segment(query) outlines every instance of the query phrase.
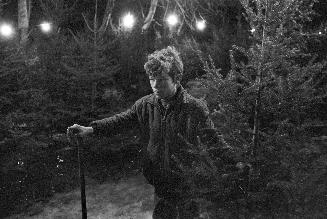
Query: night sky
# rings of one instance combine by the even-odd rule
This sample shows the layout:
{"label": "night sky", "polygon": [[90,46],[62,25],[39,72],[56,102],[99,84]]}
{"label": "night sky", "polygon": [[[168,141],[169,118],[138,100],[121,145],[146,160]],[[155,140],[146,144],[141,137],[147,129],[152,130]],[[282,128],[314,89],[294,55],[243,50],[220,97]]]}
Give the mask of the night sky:
{"label": "night sky", "polygon": [[[63,28],[67,27],[78,30],[78,29],[83,28],[84,22],[81,13],[92,14],[94,11],[94,1],[76,0],[77,6],[74,10],[67,14],[66,13],[65,19],[61,22],[60,26]],[[319,27],[327,22],[327,0],[321,0],[317,3],[316,3],[314,8],[317,14],[313,18],[312,22],[310,22],[310,26],[314,29],[321,28]],[[6,0],[3,2],[7,3],[3,8],[3,13],[0,19],[13,23],[17,23],[17,0]],[[40,0],[32,0],[32,11],[30,21],[30,26],[36,25],[44,20],[51,21],[48,15],[44,14],[40,6]],[[132,9],[138,6],[137,1],[129,0],[120,0],[115,2],[115,9],[113,13],[113,17],[118,16],[124,10],[131,10],[135,12],[140,9]],[[101,18],[101,14],[103,13],[105,6],[107,0],[98,0],[99,17]],[[69,3],[68,4],[72,5],[74,1],[70,0],[65,2]]]}
{"label": "night sky", "polygon": [[[84,23],[82,16],[82,13],[89,13],[94,12],[94,1],[76,0],[76,4],[75,9],[65,15],[65,19],[60,23],[60,27],[64,28],[68,27],[71,29],[79,29],[83,27]],[[53,22],[51,17],[43,12],[40,4],[40,0],[32,0],[32,10],[30,20],[30,26],[36,25],[44,21],[48,21]],[[7,0],[6,3],[7,3],[3,8],[2,19],[11,23],[17,24],[17,4],[18,6],[17,0]],[[101,13],[105,6],[105,0],[99,0],[99,14],[101,17]],[[73,5],[74,0],[67,0],[68,4]],[[101,5],[104,4],[104,6]]]}

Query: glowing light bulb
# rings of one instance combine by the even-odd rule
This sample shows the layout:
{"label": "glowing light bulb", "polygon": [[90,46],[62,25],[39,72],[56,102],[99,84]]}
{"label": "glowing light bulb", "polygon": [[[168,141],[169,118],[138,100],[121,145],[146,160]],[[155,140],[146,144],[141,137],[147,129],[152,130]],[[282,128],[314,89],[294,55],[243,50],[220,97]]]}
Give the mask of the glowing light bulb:
{"label": "glowing light bulb", "polygon": [[129,12],[124,16],[122,22],[123,20],[123,25],[124,27],[129,29],[133,27],[135,22],[135,19],[133,15]]}
{"label": "glowing light bulb", "polygon": [[51,32],[52,28],[52,27],[51,23],[48,22],[44,22],[40,24],[40,27],[42,32],[47,33]]}
{"label": "glowing light bulb", "polygon": [[166,20],[169,26],[173,26],[177,25],[178,21],[178,18],[176,14],[172,14],[168,16]]}
{"label": "glowing light bulb", "polygon": [[196,23],[196,28],[201,31],[202,31],[206,28],[206,24],[205,20],[198,20]]}
{"label": "glowing light bulb", "polygon": [[14,33],[13,27],[11,25],[7,24],[1,24],[0,29],[0,33],[3,37],[7,38],[11,37]]}

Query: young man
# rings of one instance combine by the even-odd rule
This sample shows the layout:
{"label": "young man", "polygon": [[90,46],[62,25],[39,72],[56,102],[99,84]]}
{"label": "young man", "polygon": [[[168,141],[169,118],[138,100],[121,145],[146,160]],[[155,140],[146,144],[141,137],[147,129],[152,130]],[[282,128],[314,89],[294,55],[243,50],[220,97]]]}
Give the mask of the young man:
{"label": "young man", "polygon": [[154,186],[156,196],[160,199],[157,204],[153,214],[153,218],[173,218],[177,215],[181,218],[191,219],[197,216],[195,209],[188,209],[184,208],[185,196],[188,192],[188,188],[182,177],[178,173],[178,168],[172,157],[172,155],[183,159],[183,143],[180,137],[181,136],[190,143],[195,143],[199,134],[201,129],[213,128],[213,124],[209,118],[209,113],[208,109],[204,103],[188,94],[180,84],[183,72],[183,64],[175,47],[168,47],[149,55],[144,67],[149,78],[153,93],[142,98],[136,101],[132,107],[126,111],[108,118],[91,122],[89,127],[80,126],[76,124],[68,128],[68,134],[73,131],[82,136],[93,134],[97,136],[106,136],[114,134],[130,128],[136,128],[140,131],[143,148],[142,152],[143,158],[143,173],[148,182]]}

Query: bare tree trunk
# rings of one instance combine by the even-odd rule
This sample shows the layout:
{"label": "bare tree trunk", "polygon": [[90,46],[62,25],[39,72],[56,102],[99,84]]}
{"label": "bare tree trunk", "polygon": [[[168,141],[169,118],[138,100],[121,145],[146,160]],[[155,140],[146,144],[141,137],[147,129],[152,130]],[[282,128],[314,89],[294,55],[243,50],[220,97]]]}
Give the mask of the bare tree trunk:
{"label": "bare tree trunk", "polygon": [[27,0],[27,7],[28,21],[30,18],[30,16],[32,8],[32,0]]}
{"label": "bare tree trunk", "polygon": [[[96,0],[95,11],[94,19],[93,32],[93,72],[93,73],[96,78],[97,73],[98,57],[98,47],[97,43],[98,39],[98,30],[99,32],[98,25],[98,15],[97,13],[98,1]],[[97,87],[97,82],[94,80],[92,80],[92,85],[91,104],[91,111],[94,112],[95,108],[95,101],[97,93],[96,91]]]}
{"label": "bare tree trunk", "polygon": [[26,44],[28,37],[29,19],[28,4],[28,0],[18,0],[18,21],[19,39],[21,44],[24,45]]}
{"label": "bare tree trunk", "polygon": [[153,20],[154,15],[158,4],[158,0],[151,0],[151,4],[149,10],[149,11],[146,18],[145,17],[144,23],[142,29],[142,31],[146,31],[150,26],[150,25]]}
{"label": "bare tree trunk", "polygon": [[3,12],[2,8],[4,4],[2,1],[3,0],[0,0],[0,17],[2,17],[2,12]]}
{"label": "bare tree trunk", "polygon": [[258,151],[259,145],[259,122],[261,103],[261,77],[262,73],[259,74],[257,82],[259,85],[259,87],[257,91],[257,95],[255,105],[254,119],[253,134],[253,140],[252,138],[253,146],[253,155],[256,156]]}
{"label": "bare tree trunk", "polygon": [[257,154],[260,142],[259,139],[259,130],[260,126],[259,121],[261,106],[261,96],[262,88],[261,84],[263,75],[262,67],[264,60],[265,47],[266,33],[266,25],[268,9],[268,0],[266,0],[265,5],[265,18],[263,26],[262,40],[261,51],[261,56],[258,68],[258,72],[256,80],[256,82],[258,86],[257,94],[255,104],[254,120],[253,133],[253,137],[252,141],[253,145],[253,150],[252,152],[255,157]]}
{"label": "bare tree trunk", "polygon": [[109,22],[111,18],[112,11],[114,6],[115,0],[108,0],[106,6],[105,12],[102,20],[102,23],[99,29],[99,33],[102,34],[105,32],[108,26]]}
{"label": "bare tree trunk", "polygon": [[[97,31],[94,31],[94,36],[93,40],[94,46],[93,44],[94,49],[93,56],[93,73],[96,78],[97,72],[98,58],[98,54],[97,37]],[[92,84],[91,108],[92,112],[94,112],[95,108],[95,101],[97,93],[97,82],[95,80],[91,80],[93,81]],[[94,28],[98,28],[96,26],[96,21],[95,24]]]}
{"label": "bare tree trunk", "polygon": [[94,78],[95,78],[97,77],[98,71],[97,73],[98,65],[98,42],[101,38],[105,32],[108,26],[111,16],[112,10],[114,6],[115,0],[108,0],[106,6],[106,7],[103,18],[102,17],[102,22],[100,26],[100,28],[98,24],[98,1],[96,0],[95,3],[95,12],[93,22],[93,27],[90,25],[86,17],[86,16],[83,15],[84,20],[86,24],[89,29],[93,34],[93,71],[94,79],[93,77],[92,79],[91,98],[91,111],[94,112],[95,108],[95,102],[97,94],[97,87],[98,83],[97,82]]}

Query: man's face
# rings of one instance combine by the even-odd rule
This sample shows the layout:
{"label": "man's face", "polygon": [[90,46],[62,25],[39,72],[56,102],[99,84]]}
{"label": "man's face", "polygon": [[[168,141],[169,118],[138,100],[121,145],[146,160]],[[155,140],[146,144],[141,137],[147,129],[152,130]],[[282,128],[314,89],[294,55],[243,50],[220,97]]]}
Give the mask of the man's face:
{"label": "man's face", "polygon": [[158,98],[163,99],[170,97],[174,95],[176,90],[176,84],[170,76],[166,73],[161,73],[163,74],[153,77],[155,76],[150,76],[149,78],[151,86],[152,89],[154,93]]}

